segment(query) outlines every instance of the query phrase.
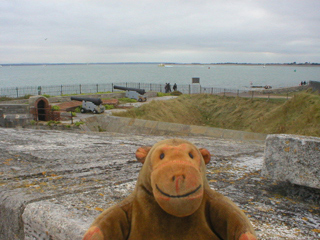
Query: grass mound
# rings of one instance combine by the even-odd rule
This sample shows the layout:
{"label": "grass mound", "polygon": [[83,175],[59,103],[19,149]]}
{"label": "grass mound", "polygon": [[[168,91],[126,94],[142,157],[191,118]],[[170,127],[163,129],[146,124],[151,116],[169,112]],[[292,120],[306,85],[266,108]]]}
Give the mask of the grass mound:
{"label": "grass mound", "polygon": [[121,112],[114,115],[119,116],[159,121],[196,125],[204,125],[214,127],[255,132],[268,133],[282,133],[297,134],[313,136],[320,136],[320,95],[309,92],[301,92],[288,100],[284,99],[251,99],[235,97],[224,97],[213,95],[202,94],[190,95],[182,95],[174,99],[166,101],[153,101],[138,108],[131,109],[126,112]]}

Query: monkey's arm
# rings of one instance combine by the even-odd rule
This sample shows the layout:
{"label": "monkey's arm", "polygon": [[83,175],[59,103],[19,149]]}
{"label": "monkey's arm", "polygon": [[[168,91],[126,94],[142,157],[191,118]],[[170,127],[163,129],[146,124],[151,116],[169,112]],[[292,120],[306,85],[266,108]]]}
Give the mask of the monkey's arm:
{"label": "monkey's arm", "polygon": [[93,223],[85,234],[83,240],[104,240],[123,239],[127,239],[130,230],[130,226],[128,218],[128,213],[126,207],[120,207],[119,205],[115,205],[101,213]]}
{"label": "monkey's arm", "polygon": [[210,189],[207,193],[209,198],[208,200],[209,204],[211,225],[213,229],[222,239],[227,240],[257,240],[255,232],[249,220],[240,208],[237,207],[231,200],[216,192]]}

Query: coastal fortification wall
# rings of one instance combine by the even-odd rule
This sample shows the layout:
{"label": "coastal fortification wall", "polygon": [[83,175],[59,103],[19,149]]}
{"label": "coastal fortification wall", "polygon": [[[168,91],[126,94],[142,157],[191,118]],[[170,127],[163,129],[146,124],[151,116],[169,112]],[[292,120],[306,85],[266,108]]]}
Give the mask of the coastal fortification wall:
{"label": "coastal fortification wall", "polygon": [[320,94],[320,82],[314,81],[309,81],[309,85],[311,86],[314,91],[318,91]]}
{"label": "coastal fortification wall", "polygon": [[23,104],[1,104],[0,107],[0,127],[22,127],[27,126],[32,118],[32,116],[29,112],[29,105]]}
{"label": "coastal fortification wall", "polygon": [[264,141],[267,135],[266,134],[240,131],[202,126],[189,125],[173,123],[154,121],[139,119],[127,118],[104,115],[95,115],[88,118],[81,119],[85,124],[80,126],[84,131],[104,132],[102,131],[111,132],[125,133],[142,134],[159,135],[170,136],[203,136],[219,138],[239,140],[245,140]]}

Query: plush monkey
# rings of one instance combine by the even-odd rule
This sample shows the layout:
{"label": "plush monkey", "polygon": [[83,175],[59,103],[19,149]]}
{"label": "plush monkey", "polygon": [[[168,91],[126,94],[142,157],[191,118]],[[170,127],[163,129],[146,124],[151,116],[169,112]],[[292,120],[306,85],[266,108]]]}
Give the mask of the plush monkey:
{"label": "plush monkey", "polygon": [[198,149],[191,143],[185,140],[177,139],[170,139],[159,142],[152,147],[141,147],[136,152],[136,157],[143,165],[138,178],[135,189],[132,194],[116,205],[107,209],[98,216],[84,236],[84,240],[118,240],[123,239],[138,240],[142,239],[151,240],[199,240],[204,239],[216,240],[220,239],[249,240],[256,240],[255,232],[250,222],[243,212],[230,200],[217,192],[211,189],[206,178],[206,169],[205,164],[209,163],[211,156],[208,150],[202,148]]}

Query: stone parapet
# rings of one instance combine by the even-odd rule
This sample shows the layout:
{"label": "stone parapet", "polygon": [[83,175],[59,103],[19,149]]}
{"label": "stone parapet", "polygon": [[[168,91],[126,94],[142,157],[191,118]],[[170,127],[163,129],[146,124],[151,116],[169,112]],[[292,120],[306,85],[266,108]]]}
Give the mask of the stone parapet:
{"label": "stone parapet", "polygon": [[[105,209],[119,202],[133,191],[141,165],[135,158],[135,152],[139,146],[151,145],[168,137],[151,135],[107,132],[72,132],[68,131],[0,128],[0,240],[7,240],[80,240],[95,218]],[[268,181],[258,176],[262,165],[264,144],[257,142],[238,141],[198,136],[181,137],[199,146],[209,150],[212,155],[212,160],[207,165],[206,173],[210,187],[230,198],[249,216],[257,232],[258,239],[318,239],[317,232],[311,230],[316,228],[315,223],[319,222],[319,211],[315,208],[310,211],[310,205],[304,201],[295,200],[295,205],[285,197],[274,198],[274,194],[268,191],[273,185]],[[302,218],[312,219],[313,221],[306,221]]]}
{"label": "stone parapet", "polygon": [[0,104],[0,127],[23,127],[29,125],[31,120],[32,120],[32,116],[29,112],[29,105],[23,104]]}
{"label": "stone parapet", "polygon": [[264,160],[262,171],[262,176],[273,179],[277,181],[287,181],[291,183],[308,187],[320,189],[320,138],[294,135],[288,135],[284,134],[278,135],[267,135]]}

